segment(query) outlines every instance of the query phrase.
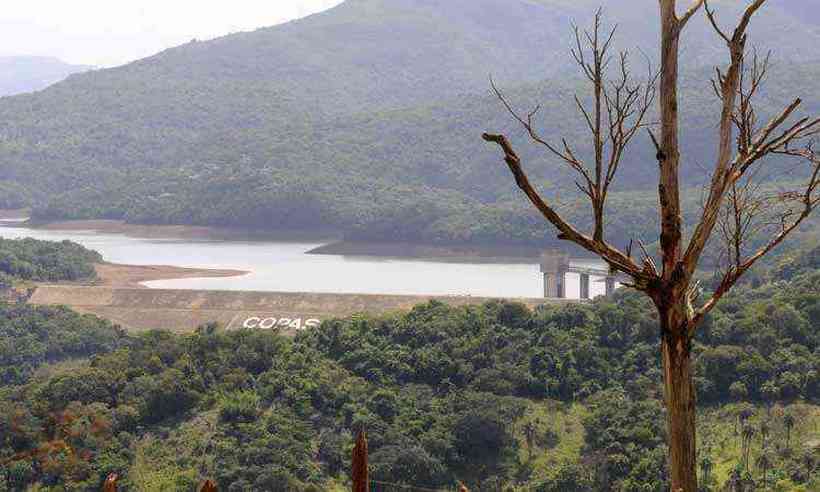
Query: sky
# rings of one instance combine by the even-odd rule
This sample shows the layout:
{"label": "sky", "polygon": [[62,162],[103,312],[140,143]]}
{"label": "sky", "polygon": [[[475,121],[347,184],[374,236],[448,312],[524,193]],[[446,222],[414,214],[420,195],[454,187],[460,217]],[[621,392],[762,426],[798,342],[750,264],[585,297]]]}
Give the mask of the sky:
{"label": "sky", "polygon": [[119,65],[154,54],[164,49],[179,45],[194,39],[205,40],[235,32],[252,30],[285,22],[327,9],[338,4],[343,0],[2,0],[0,11],[0,56],[19,55],[53,56],[70,63],[109,67]]}

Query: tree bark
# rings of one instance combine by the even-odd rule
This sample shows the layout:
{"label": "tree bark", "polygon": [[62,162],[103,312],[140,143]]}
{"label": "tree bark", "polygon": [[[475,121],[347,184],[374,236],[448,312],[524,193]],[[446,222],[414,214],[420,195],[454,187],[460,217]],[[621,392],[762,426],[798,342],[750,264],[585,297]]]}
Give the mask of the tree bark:
{"label": "tree bark", "polygon": [[667,421],[671,491],[676,492],[697,492],[696,455],[696,399],[693,380],[691,353],[691,339],[686,328],[685,315],[682,307],[678,302],[677,306],[659,308],[662,334],[661,339]]}
{"label": "tree bark", "polygon": [[363,428],[358,434],[353,451],[351,471],[352,473],[352,492],[368,492],[370,488],[368,461],[368,444],[365,432]]}
{"label": "tree bark", "polygon": [[679,139],[678,88],[678,77],[680,22],[676,16],[674,0],[662,0],[660,4],[662,29],[661,50],[660,102],[661,114],[661,140],[658,155],[660,170],[659,190],[661,230],[660,242],[663,253],[663,267],[662,278],[667,281],[671,279],[680,259],[682,250],[682,217],[680,203],[678,175],[680,159]]}
{"label": "tree bark", "polygon": [[662,354],[669,452],[671,492],[697,492],[695,414],[695,398],[691,360],[691,340],[686,305],[689,279],[681,269],[683,229],[679,190],[680,149],[679,145],[678,74],[680,33],[687,20],[678,19],[675,0],[660,0],[661,36],[660,110],[661,116],[661,139],[658,150],[658,161],[660,168],[659,192],[661,231],[660,238],[663,266],[660,279],[663,286],[653,296],[660,315]]}

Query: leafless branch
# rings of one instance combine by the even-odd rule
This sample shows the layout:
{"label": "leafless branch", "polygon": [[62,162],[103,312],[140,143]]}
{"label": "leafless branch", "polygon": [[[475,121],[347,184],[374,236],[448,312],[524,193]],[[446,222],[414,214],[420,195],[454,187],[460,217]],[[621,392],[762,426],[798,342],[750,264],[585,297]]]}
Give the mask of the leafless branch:
{"label": "leafless branch", "polygon": [[562,239],[568,239],[591,251],[603,254],[604,259],[620,271],[638,276],[641,284],[646,282],[648,274],[623,253],[606,243],[604,230],[606,224],[604,213],[610,189],[616,177],[626,149],[640,129],[648,126],[646,120],[647,114],[654,103],[659,72],[648,62],[648,77],[644,83],[634,83],[629,64],[629,53],[619,53],[617,71],[610,77],[610,53],[616,28],[603,35],[602,15],[599,9],[592,30],[583,31],[574,25],[575,45],[571,53],[583,74],[591,84],[592,94],[590,106],[586,106],[582,98],[576,95],[574,102],[591,136],[594,153],[589,165],[575,151],[565,138],[561,140],[560,146],[551,143],[541,136],[534,126],[533,119],[539,108],[530,112],[525,116],[516,112],[496,84],[491,80],[493,91],[513,118],[521,124],[533,142],[546,148],[550,154],[558,158],[581,178],[574,184],[589,201],[594,215],[591,237],[574,230],[556,213],[554,207],[548,207],[535,191],[526,189],[528,180],[508,140],[502,135],[485,134],[484,139],[499,144],[505,152],[505,158],[519,185],[547,219],[561,231]]}
{"label": "leafless branch", "polygon": [[567,222],[549,205],[541,197],[531,184],[522,168],[520,159],[505,136],[485,133],[483,137],[484,141],[495,143],[500,146],[505,155],[505,160],[519,188],[524,192],[531,202],[541,213],[544,217],[560,231],[559,239],[571,241],[586,249],[599,255],[613,268],[642,280],[646,280],[633,260],[615,248],[603,242],[597,241],[577,231],[572,225]]}
{"label": "leafless branch", "polygon": [[[802,189],[763,197],[757,193],[760,185],[752,180],[747,181],[743,187],[735,187],[729,197],[723,227],[723,239],[730,252],[731,263],[725,271],[719,284],[711,298],[696,312],[693,322],[694,327],[714,308],[722,297],[736,284],[739,279],[763,257],[779,245],[795,230],[803,223],[820,204],[820,157],[815,152],[811,143],[803,148],[786,154],[809,164],[809,176]],[[744,245],[767,227],[773,225],[772,238],[750,255],[744,255]],[[766,209],[774,209],[775,220],[768,222],[758,220]]]}
{"label": "leafless branch", "polygon": [[706,0],[696,0],[694,4],[690,7],[680,19],[679,24],[683,28],[688,22],[700,9],[704,4]]}

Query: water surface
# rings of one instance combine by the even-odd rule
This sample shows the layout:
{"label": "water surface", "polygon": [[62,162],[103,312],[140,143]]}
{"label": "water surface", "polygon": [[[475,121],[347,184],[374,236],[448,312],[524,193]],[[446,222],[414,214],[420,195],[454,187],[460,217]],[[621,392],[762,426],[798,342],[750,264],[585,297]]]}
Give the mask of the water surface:
{"label": "water surface", "polygon": [[[108,262],[139,265],[167,265],[183,267],[234,269],[251,272],[247,275],[227,278],[194,278],[145,282],[147,287],[169,289],[278,291],[284,292],[357,293],[414,295],[456,295],[502,297],[541,297],[543,293],[542,278],[537,264],[491,263],[467,259],[457,262],[441,260],[305,254],[324,243],[316,242],[202,240],[141,238],[94,231],[67,231],[35,229],[13,224],[8,227],[0,227],[0,236],[8,238],[30,237],[46,240],[70,240],[99,251]],[[567,292],[569,297],[578,299],[579,279],[577,274],[567,274]],[[604,294],[604,284],[593,279],[590,290],[593,296]]]}

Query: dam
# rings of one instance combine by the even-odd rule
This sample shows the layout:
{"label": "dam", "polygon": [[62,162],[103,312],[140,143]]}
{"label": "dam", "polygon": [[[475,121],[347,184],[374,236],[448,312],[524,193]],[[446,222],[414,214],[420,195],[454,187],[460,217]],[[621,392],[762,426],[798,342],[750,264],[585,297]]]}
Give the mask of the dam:
{"label": "dam", "polygon": [[[291,337],[302,330],[315,326],[325,320],[362,313],[377,315],[410,310],[413,306],[435,300],[454,306],[480,304],[494,299],[487,297],[459,296],[417,296],[401,295],[300,293],[124,288],[102,286],[42,285],[36,288],[27,302],[36,305],[64,305],[82,313],[93,314],[111,321],[131,331],[142,331],[154,329],[166,329],[178,332],[191,332],[204,323],[216,322],[229,330],[245,328],[256,329],[273,329]],[[535,298],[511,298],[510,301],[519,302],[533,308],[548,303],[574,302],[570,300]]]}

